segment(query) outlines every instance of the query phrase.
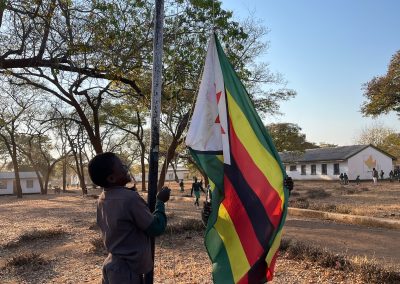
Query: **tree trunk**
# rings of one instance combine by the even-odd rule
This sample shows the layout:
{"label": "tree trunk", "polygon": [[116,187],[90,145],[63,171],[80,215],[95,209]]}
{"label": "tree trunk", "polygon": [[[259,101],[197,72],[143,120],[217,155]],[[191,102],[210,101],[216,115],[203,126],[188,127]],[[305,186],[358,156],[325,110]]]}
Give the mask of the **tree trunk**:
{"label": "tree trunk", "polygon": [[66,192],[67,176],[67,158],[65,158],[63,159],[62,172],[62,188],[63,192]]}
{"label": "tree trunk", "polygon": [[146,174],[145,157],[145,147],[143,143],[141,143],[141,151],[140,156],[141,168],[141,172],[142,182],[141,180],[142,187],[142,191],[146,191]]}
{"label": "tree trunk", "polygon": [[12,156],[13,168],[14,168],[16,192],[17,198],[22,198],[22,191],[20,177],[18,163],[16,153],[16,146],[14,145],[12,145],[13,149],[13,151],[15,151]]}
{"label": "tree trunk", "polygon": [[157,188],[159,192],[164,185],[165,181],[165,177],[167,170],[168,165],[170,161],[171,161],[175,154],[176,149],[179,145],[180,143],[181,142],[174,138],[169,147],[163,165],[161,169],[158,185]]}
{"label": "tree trunk", "polygon": [[34,167],[35,172],[38,178],[39,183],[40,187],[41,194],[47,194],[47,190],[45,193],[44,189],[43,180],[39,171]]}
{"label": "tree trunk", "polygon": [[168,149],[165,161],[161,170],[160,176],[157,188],[160,190],[164,184],[165,181],[166,167],[175,155],[176,150],[177,148],[183,140],[181,138],[186,127],[189,119],[189,114],[191,113],[187,112],[182,118],[177,128],[176,135],[174,136],[172,141]]}

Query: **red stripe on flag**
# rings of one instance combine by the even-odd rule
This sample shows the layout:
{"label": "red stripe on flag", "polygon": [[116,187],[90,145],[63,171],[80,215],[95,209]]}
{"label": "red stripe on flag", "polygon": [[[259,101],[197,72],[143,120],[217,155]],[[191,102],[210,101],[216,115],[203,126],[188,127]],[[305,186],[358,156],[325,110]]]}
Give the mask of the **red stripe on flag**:
{"label": "red stripe on flag", "polygon": [[247,259],[251,267],[256,262],[264,251],[258,240],[250,220],[245,209],[232,184],[228,178],[224,175],[224,191],[225,197],[222,203],[225,207],[228,212],[243,247],[244,252],[246,253]]}
{"label": "red stripe on flag", "polygon": [[235,284],[246,284],[250,283],[248,281],[248,273],[247,273]]}
{"label": "red stripe on flag", "polygon": [[247,183],[253,190],[259,198],[263,205],[272,224],[277,228],[280,222],[282,214],[282,202],[278,194],[271,185],[266,177],[257,166],[235,133],[231,119],[230,120],[230,150],[233,155],[235,160],[238,161],[238,166]]}
{"label": "red stripe on flag", "polygon": [[271,260],[270,266],[267,268],[266,277],[268,281],[272,281],[273,277],[274,271],[275,266],[277,257],[278,257],[279,251],[277,251]]}

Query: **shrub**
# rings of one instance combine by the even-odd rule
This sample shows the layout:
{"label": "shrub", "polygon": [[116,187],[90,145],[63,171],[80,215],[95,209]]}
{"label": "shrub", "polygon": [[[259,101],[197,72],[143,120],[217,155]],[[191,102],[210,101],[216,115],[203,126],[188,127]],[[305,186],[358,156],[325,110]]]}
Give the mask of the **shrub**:
{"label": "shrub", "polygon": [[4,247],[15,247],[20,245],[26,243],[33,241],[47,239],[45,240],[57,238],[59,237],[68,234],[62,229],[47,229],[45,230],[35,230],[27,232],[19,236],[17,239],[6,244]]}
{"label": "shrub", "polygon": [[18,267],[30,265],[31,266],[41,266],[45,265],[49,263],[49,261],[42,257],[41,254],[37,253],[33,253],[29,252],[30,253],[22,253],[15,256],[14,256],[6,262],[5,266],[8,267]]}
{"label": "shrub", "polygon": [[293,200],[289,200],[289,206],[292,207],[303,209],[305,209],[309,208],[309,203],[307,199],[302,197]]}
{"label": "shrub", "polygon": [[103,240],[101,236],[97,235],[96,237],[92,237],[90,240],[90,244],[92,245],[91,251],[100,254],[107,254],[107,251],[104,245],[104,244]]}
{"label": "shrub", "polygon": [[400,283],[400,272],[389,270],[378,265],[376,261],[372,260],[355,258],[351,259],[345,255],[335,254],[328,252],[326,248],[314,247],[298,241],[293,241],[283,238],[281,244],[280,251],[283,252],[285,257],[289,259],[300,260],[306,260],[317,264],[321,267],[358,273],[366,283],[387,283],[389,284]]}
{"label": "shrub", "polygon": [[326,192],[324,189],[311,189],[307,190],[307,196],[312,199],[321,198],[325,198],[331,196],[331,194]]}
{"label": "shrub", "polygon": [[184,219],[180,221],[172,224],[168,224],[166,231],[170,233],[174,233],[176,234],[183,233],[187,231],[203,232],[205,228],[201,220],[197,219]]}

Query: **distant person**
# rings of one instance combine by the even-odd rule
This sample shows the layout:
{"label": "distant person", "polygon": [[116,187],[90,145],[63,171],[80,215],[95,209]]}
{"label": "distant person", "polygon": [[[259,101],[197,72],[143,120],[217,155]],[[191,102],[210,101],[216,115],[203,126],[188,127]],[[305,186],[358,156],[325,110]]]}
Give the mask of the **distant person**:
{"label": "distant person", "polygon": [[344,184],[347,185],[349,180],[348,177],[346,173],[344,173],[343,176]]}
{"label": "distant person", "polygon": [[193,192],[195,196],[195,200],[194,205],[196,205],[198,208],[199,206],[200,191],[204,191],[202,192],[206,193],[201,184],[197,180],[197,178],[195,178],[193,183],[192,185],[191,192],[191,196],[193,196]]}
{"label": "distant person", "polygon": [[341,172],[339,176],[340,182],[340,184],[343,184],[344,178],[343,172],[342,174]]}
{"label": "distant person", "polygon": [[124,283],[139,284],[143,283],[143,275],[149,272],[153,269],[153,264],[150,237],[160,235],[165,231],[167,220],[165,213],[165,207],[164,203],[168,201],[170,196],[170,189],[164,188],[157,194],[156,209],[153,214],[149,210],[146,203],[136,191],[128,190],[125,186],[131,179],[127,168],[115,154],[110,152],[106,152],[95,156],[88,164],[88,169],[91,180],[97,185],[105,188],[99,197],[97,205],[97,223],[101,230],[104,245],[109,253],[103,264],[103,271],[102,284],[120,284]]}
{"label": "distant person", "polygon": [[389,173],[389,181],[392,182],[393,182],[394,174],[392,169]]}
{"label": "distant person", "polygon": [[374,167],[372,173],[373,182],[376,186],[377,183],[378,177],[378,172]]}
{"label": "distant person", "polygon": [[384,176],[384,172],[385,171],[381,170],[380,175],[381,180],[383,180]]}
{"label": "distant person", "polygon": [[182,178],[179,184],[180,188],[180,192],[184,192],[184,183]]}
{"label": "distant person", "polygon": [[360,184],[360,177],[358,174],[355,180],[357,186],[358,185]]}

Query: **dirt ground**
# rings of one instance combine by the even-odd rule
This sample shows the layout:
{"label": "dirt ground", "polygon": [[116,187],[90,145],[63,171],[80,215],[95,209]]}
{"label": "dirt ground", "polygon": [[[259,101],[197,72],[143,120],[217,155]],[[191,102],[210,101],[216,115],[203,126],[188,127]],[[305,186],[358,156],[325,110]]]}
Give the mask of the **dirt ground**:
{"label": "dirt ground", "polygon": [[[13,196],[0,196],[0,283],[99,283],[101,276],[101,266],[105,255],[99,245],[99,232],[95,225],[96,196],[99,190],[90,190],[89,195],[83,198],[78,191],[69,193],[42,195],[28,195],[19,200]],[[204,247],[202,231],[180,231],[168,230],[166,234],[156,240],[155,283],[211,283],[211,265]],[[400,214],[399,206],[400,190],[399,184],[371,188],[363,183],[356,192],[349,194],[343,192],[356,186],[342,186],[330,183],[296,183],[297,198],[302,195],[307,196],[308,190],[315,188],[333,192],[329,197],[313,198],[312,202],[346,204],[370,215],[391,218],[399,218]],[[275,277],[273,283],[363,283],[359,275],[338,270],[323,268],[306,261],[299,262],[287,258],[283,255],[278,258]],[[178,224],[185,219],[200,221],[200,210],[193,205],[193,199],[179,192],[174,186],[172,198],[166,207],[170,225]],[[304,232],[305,224],[298,224],[299,228],[296,232],[296,225],[290,225],[291,220],[289,215],[287,232],[288,236],[301,236]],[[359,243],[365,250],[356,253],[373,256],[374,253],[369,243]],[[55,235],[41,238],[22,238],[46,230]],[[16,256],[31,256],[27,264],[16,261]],[[323,234],[316,229],[313,238],[317,234]],[[362,208],[375,208],[369,211]]]}

